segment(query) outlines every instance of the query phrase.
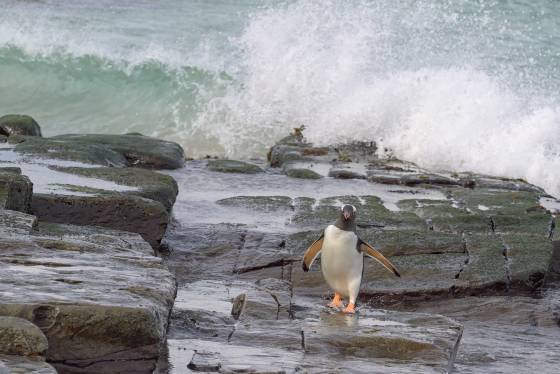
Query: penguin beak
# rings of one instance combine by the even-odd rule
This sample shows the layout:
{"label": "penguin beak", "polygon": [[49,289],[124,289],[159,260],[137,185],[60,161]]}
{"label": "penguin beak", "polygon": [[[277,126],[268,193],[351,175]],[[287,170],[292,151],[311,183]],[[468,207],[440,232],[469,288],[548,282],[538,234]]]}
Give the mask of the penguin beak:
{"label": "penguin beak", "polygon": [[347,211],[344,211],[343,214],[344,219],[347,220],[351,217],[351,213]]}

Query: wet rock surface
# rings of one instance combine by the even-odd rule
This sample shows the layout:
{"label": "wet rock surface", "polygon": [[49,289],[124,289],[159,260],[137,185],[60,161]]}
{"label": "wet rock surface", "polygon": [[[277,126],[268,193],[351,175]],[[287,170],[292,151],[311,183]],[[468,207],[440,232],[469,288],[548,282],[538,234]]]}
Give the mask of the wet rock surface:
{"label": "wet rock surface", "polygon": [[[177,144],[139,135],[70,135],[53,138],[26,137],[18,146],[8,146],[0,149],[0,201],[4,208],[32,213],[43,221],[81,225],[92,225],[140,233],[154,248],[158,248],[168,224],[171,210],[177,195],[177,183],[169,176],[143,168],[167,168],[180,167],[184,161],[183,151]],[[32,185],[30,178],[35,182],[35,194],[31,195]],[[101,164],[105,167],[86,165],[81,162]],[[25,150],[28,146],[32,148],[29,153]]]}
{"label": "wet rock surface", "polygon": [[[204,161],[190,161],[181,173],[170,173],[178,180],[180,193],[175,211],[176,220],[164,240],[172,250],[166,260],[179,282],[178,298],[171,319],[167,362],[162,363],[161,373],[204,372],[352,372],[409,373],[446,372],[483,373],[500,368],[499,360],[507,360],[505,352],[500,352],[498,340],[507,338],[509,347],[517,352],[515,360],[524,356],[522,345],[530,341],[551,342],[560,337],[552,307],[547,305],[545,281],[552,278],[554,215],[539,204],[546,192],[525,182],[472,174],[427,171],[411,163],[393,159],[377,160],[373,144],[356,144],[346,147],[315,147],[291,135],[272,148],[268,158],[273,168],[250,177],[211,172]],[[324,307],[332,296],[322,277],[319,260],[307,274],[300,269],[301,254],[337,216],[343,202],[356,205],[358,233],[392,260],[403,276],[397,279],[375,262],[366,260],[358,315],[350,317]],[[321,175],[320,181],[290,178],[287,170],[300,169]],[[548,356],[546,367],[559,355],[544,347],[538,351]],[[524,328],[523,343],[517,347],[515,341]],[[193,210],[205,213],[192,220],[189,212]],[[503,321],[517,321],[513,327],[503,325]],[[461,334],[468,336],[467,345],[461,340]],[[520,372],[531,372],[525,363]],[[510,361],[503,367],[514,368]]]}
{"label": "wet rock surface", "polygon": [[221,172],[231,173],[252,174],[263,172],[263,170],[258,166],[254,164],[246,162],[234,160],[220,159],[222,160],[210,160],[207,165],[208,169],[212,171]]}
{"label": "wet rock surface", "polygon": [[140,135],[116,135],[89,134],[85,135],[64,135],[47,138],[26,137],[15,148],[16,152],[45,158],[77,161],[85,163],[119,167],[130,166],[154,169],[173,169],[180,168],[184,163],[184,151],[178,144]]}
{"label": "wet rock surface", "polygon": [[[136,135],[118,136],[67,136],[45,139],[12,134],[20,140],[0,147],[0,295],[0,370],[12,373],[152,373],[155,369],[166,335],[169,317],[176,292],[176,281],[160,258],[153,255],[166,229],[177,192],[177,185],[172,177],[145,169],[124,167],[168,168],[181,167],[184,157],[182,149],[176,144]],[[79,162],[85,162],[122,167],[93,167]],[[28,145],[32,151],[22,153]]]}
{"label": "wet rock surface", "polygon": [[[559,358],[558,295],[554,290],[559,271],[555,214],[541,204],[547,193],[525,182],[469,173],[434,172],[397,159],[377,159],[375,143],[359,143],[342,146],[316,147],[296,134],[284,139],[269,152],[270,169],[258,163],[229,160],[189,160],[184,169],[167,172],[178,184],[151,172],[122,168],[87,168],[83,165],[47,164],[49,184],[37,177],[46,165],[31,165],[11,156],[12,145],[2,146],[0,155],[8,158],[0,167],[19,167],[36,184],[33,206],[40,218],[12,210],[0,210],[0,268],[2,272],[0,314],[24,318],[38,326],[49,340],[47,358],[61,373],[150,372],[157,368],[158,373],[221,372],[284,373],[288,372],[439,373],[533,372],[526,346],[531,346],[546,370],[554,368]],[[321,276],[319,259],[307,274],[301,270],[301,254],[337,216],[343,202],[357,206],[359,235],[389,257],[403,275],[398,279],[367,258],[357,314],[352,317],[324,307],[332,295]],[[162,243],[169,250],[163,260],[153,256],[153,249],[140,235],[113,230],[118,228],[141,233],[156,248],[165,228],[178,189],[179,193],[172,212],[175,217]],[[108,141],[101,146],[111,160],[100,165],[128,166],[134,158]],[[289,177],[288,170],[299,170],[322,177],[316,180]],[[72,149],[89,152],[87,142],[72,141]],[[71,225],[81,219],[107,228]],[[166,355],[158,356],[167,329]],[[22,137],[15,151],[34,139]],[[123,214],[107,218],[121,207]],[[0,171],[19,175],[17,169]],[[34,202],[47,201],[42,208]]]}
{"label": "wet rock surface", "polygon": [[0,285],[0,315],[23,318],[37,325],[48,339],[47,361],[55,366],[62,373],[111,373],[118,369],[127,372],[148,373],[154,370],[161,345],[165,336],[168,315],[172,306],[175,293],[175,280],[158,257],[154,257],[152,248],[136,234],[94,228],[86,229],[76,226],[48,224],[36,229],[31,225],[27,234],[20,233],[7,238],[0,238],[0,270],[2,274]]}
{"label": "wet rock surface", "polygon": [[[171,177],[154,171],[137,168],[119,168],[97,167],[57,167],[56,170],[65,173],[73,174],[90,178],[99,179],[114,182],[118,184],[131,187],[138,190],[132,190],[124,193],[144,197],[159,202],[165,206],[168,211],[170,211],[175,202],[178,191],[177,182]],[[112,191],[105,191],[106,194]],[[79,191],[79,186],[75,186]]]}

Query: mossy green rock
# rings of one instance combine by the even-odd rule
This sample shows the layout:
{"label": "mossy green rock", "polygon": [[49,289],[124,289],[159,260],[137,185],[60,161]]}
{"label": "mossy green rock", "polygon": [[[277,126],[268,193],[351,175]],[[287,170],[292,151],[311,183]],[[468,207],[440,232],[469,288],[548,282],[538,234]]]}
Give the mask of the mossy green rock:
{"label": "mossy green rock", "polygon": [[342,204],[352,204],[357,208],[358,212],[356,220],[359,228],[384,227],[389,227],[412,228],[418,229],[426,227],[425,222],[413,213],[405,212],[394,212],[387,209],[382,203],[380,198],[375,196],[335,196],[321,199],[315,204],[315,199],[303,198],[294,199],[294,203],[295,213],[290,223],[302,226],[318,226],[323,227],[334,222],[338,218]]}
{"label": "mossy green rock", "polygon": [[542,287],[545,276],[549,269],[553,252],[553,244],[546,236],[537,234],[525,233],[510,233],[502,236],[508,260],[509,275],[512,288],[524,289],[531,291],[537,291]]}
{"label": "mossy green rock", "polygon": [[459,274],[455,282],[455,293],[459,295],[477,295],[482,293],[486,293],[490,294],[503,291],[508,288],[509,282],[507,271],[507,262],[504,253],[504,248],[503,244],[499,238],[492,234],[468,234],[465,238],[465,243],[468,256],[465,264]]}
{"label": "mossy green rock", "polygon": [[[130,191],[128,194],[139,196],[161,202],[169,212],[175,202],[178,191],[178,187],[176,181],[170,176],[149,170],[134,168],[119,168],[97,167],[90,168],[72,167],[57,167],[56,170],[63,172],[92,178],[101,179],[114,182],[118,184],[138,188],[138,191]],[[90,192],[97,193],[102,191],[92,191]],[[89,192],[87,191],[81,191],[77,190],[77,192]]]}
{"label": "mossy green rock", "polygon": [[18,143],[15,148],[16,152],[44,158],[82,162],[82,163],[116,167],[123,167],[128,166],[127,160],[121,153],[117,152],[102,144],[90,143],[86,143],[48,138],[28,138],[23,141]]}
{"label": "mossy green rock", "polygon": [[98,226],[138,233],[155,248],[157,248],[166,230],[169,219],[169,213],[163,204],[156,201],[136,196],[121,194],[90,196],[58,195],[49,194],[34,194],[31,207],[33,213],[40,220],[57,223],[62,223],[87,226]]}
{"label": "mossy green rock", "polygon": [[35,155],[42,157],[75,161],[106,166],[115,166],[119,167],[130,166],[154,169],[175,169],[184,166],[184,151],[178,144],[145,136],[129,135],[116,135],[86,134],[84,135],[63,135],[45,139],[29,138],[15,147],[16,152]]}
{"label": "mossy green rock", "polygon": [[31,198],[33,189],[33,185],[28,177],[24,176],[17,172],[17,169],[13,168],[0,169],[0,208],[25,212],[29,212],[30,208]]}
{"label": "mossy green rock", "polygon": [[310,169],[298,168],[289,168],[289,169],[285,171],[285,174],[290,177],[294,178],[305,179],[321,179],[322,177],[321,175]]}
{"label": "mossy green rock", "polygon": [[39,126],[35,120],[31,117],[26,115],[7,115],[0,117],[0,135],[10,136],[13,135],[24,135],[41,137],[41,130]]}
{"label": "mossy green rock", "polygon": [[275,212],[279,210],[289,210],[291,207],[292,198],[283,196],[237,196],[218,200],[216,203],[220,205],[252,209],[263,212]]}
{"label": "mossy green rock", "polygon": [[241,161],[233,160],[222,159],[220,160],[212,160],[208,161],[207,168],[212,171],[219,172],[235,173],[250,174],[254,174],[264,172],[259,166],[249,163]]}

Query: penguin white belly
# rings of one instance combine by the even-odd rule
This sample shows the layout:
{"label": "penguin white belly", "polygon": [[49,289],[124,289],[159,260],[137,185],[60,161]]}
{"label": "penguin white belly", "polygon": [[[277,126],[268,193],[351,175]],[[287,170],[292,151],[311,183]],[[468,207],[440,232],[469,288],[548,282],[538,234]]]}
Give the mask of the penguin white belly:
{"label": "penguin white belly", "polygon": [[336,292],[348,298],[354,303],[358,295],[363,271],[363,254],[357,251],[357,245],[358,237],[354,232],[342,230],[333,225],[329,225],[325,230],[323,243],[321,253],[321,267],[324,278],[330,287]]}

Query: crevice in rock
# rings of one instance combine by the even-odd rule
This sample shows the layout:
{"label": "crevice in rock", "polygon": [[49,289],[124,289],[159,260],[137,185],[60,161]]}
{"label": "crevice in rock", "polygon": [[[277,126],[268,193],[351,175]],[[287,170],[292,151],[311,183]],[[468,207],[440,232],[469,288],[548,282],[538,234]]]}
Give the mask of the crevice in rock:
{"label": "crevice in rock", "polygon": [[496,227],[495,221],[494,221],[493,217],[490,217],[489,219],[489,223],[490,229],[492,233],[495,233]]}
{"label": "crevice in rock", "polygon": [[293,308],[293,303],[292,303],[294,295],[294,290],[292,281],[293,263],[289,263],[286,267],[288,268],[287,271],[288,279],[286,279],[289,283],[289,289],[290,295],[288,312],[290,320],[291,319],[295,319],[295,314]]}
{"label": "crevice in rock", "polygon": [[270,292],[268,292],[269,294],[273,299],[276,302],[277,306],[276,316],[276,320],[279,320],[280,312],[281,308],[281,304],[278,299],[276,295]]}
{"label": "crevice in rock", "polygon": [[306,350],[305,341],[305,334],[304,330],[300,330],[301,340],[301,346],[304,351]]}
{"label": "crevice in rock", "polygon": [[291,199],[289,206],[290,210],[293,212],[297,211],[296,210],[295,202],[294,199]]}
{"label": "crevice in rock", "polygon": [[[284,267],[284,266],[292,263],[297,261],[299,260],[293,259],[287,259],[283,258],[266,264],[256,266],[239,268],[234,270],[234,274],[240,274],[261,270],[267,268],[277,267],[281,266]],[[282,268],[282,279],[284,279],[284,271]]]}
{"label": "crevice in rock", "polygon": [[427,218],[425,221],[427,226],[427,230],[430,231],[434,231],[434,227],[433,222],[431,218]]}
{"label": "crevice in rock", "polygon": [[230,343],[233,336],[236,330],[236,325],[234,325],[230,333],[228,334],[227,341],[228,345]]}
{"label": "crevice in rock", "polygon": [[552,240],[555,230],[556,220],[554,216],[551,216],[551,219],[549,223],[548,234],[548,239],[551,240]]}
{"label": "crevice in rock", "polygon": [[[465,255],[465,260],[463,264],[455,276],[455,279],[459,279],[461,275],[464,270],[468,265],[470,261],[470,255],[467,244],[466,239],[464,234],[462,234],[462,242],[463,252]],[[452,289],[454,288],[453,286]]]}
{"label": "crevice in rock", "polygon": [[232,274],[239,274],[238,268],[239,264],[239,259],[244,246],[246,241],[247,234],[246,230],[240,234],[240,241],[237,247],[237,255],[235,258],[234,263],[232,269]]}
{"label": "crevice in rock", "polygon": [[503,250],[502,254],[505,260],[505,266],[507,283],[506,286],[507,290],[509,290],[512,282],[510,270],[510,264],[511,260],[509,255],[511,251],[511,250],[510,246],[506,243],[505,242],[501,236],[500,238]]}
{"label": "crevice in rock", "polygon": [[75,368],[84,369],[101,363],[128,362],[149,362],[151,361],[156,362],[160,356],[155,356],[153,357],[136,358],[124,359],[103,359],[81,364],[77,363],[71,363],[67,361],[63,360],[59,361],[53,361],[49,360],[48,363],[56,365],[62,365]]}

